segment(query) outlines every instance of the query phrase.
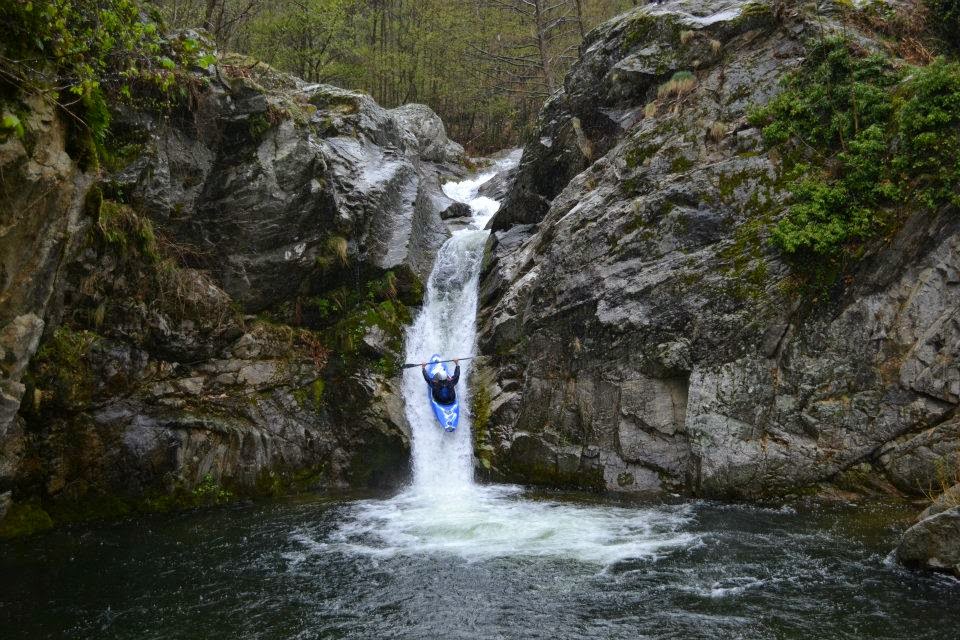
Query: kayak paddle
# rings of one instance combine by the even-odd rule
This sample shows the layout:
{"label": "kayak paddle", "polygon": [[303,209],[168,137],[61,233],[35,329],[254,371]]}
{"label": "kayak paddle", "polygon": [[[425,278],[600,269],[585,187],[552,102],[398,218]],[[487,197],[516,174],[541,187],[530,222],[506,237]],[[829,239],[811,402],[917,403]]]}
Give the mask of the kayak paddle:
{"label": "kayak paddle", "polygon": [[[422,366],[425,364],[434,364],[432,361],[427,363],[413,363],[403,364],[401,368],[404,369]],[[471,356],[469,357],[459,358],[455,360],[463,361],[473,359],[480,356]],[[444,363],[453,362],[454,358],[449,360],[445,360],[437,361],[435,362]]]}

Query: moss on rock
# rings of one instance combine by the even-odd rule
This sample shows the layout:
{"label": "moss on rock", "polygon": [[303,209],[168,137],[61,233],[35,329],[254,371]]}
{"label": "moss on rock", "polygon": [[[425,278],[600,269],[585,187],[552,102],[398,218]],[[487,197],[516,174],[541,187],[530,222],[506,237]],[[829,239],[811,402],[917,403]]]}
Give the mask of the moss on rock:
{"label": "moss on rock", "polygon": [[10,538],[26,536],[47,530],[54,526],[53,518],[38,504],[28,502],[26,503],[15,503],[10,507],[6,516],[0,523],[0,538]]}
{"label": "moss on rock", "polygon": [[84,330],[78,331],[62,325],[55,330],[38,351],[25,378],[28,389],[32,389],[32,405],[25,408],[33,414],[47,416],[69,414],[80,410],[88,405],[94,394],[95,382],[90,366],[89,354],[92,347],[99,338],[94,332]]}

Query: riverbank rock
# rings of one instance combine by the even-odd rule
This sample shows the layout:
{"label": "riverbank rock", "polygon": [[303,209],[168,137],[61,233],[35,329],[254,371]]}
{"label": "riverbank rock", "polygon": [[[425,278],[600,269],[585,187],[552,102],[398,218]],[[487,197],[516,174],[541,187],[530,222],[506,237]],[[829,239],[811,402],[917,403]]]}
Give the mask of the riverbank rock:
{"label": "riverbank rock", "polygon": [[[614,19],[589,34],[562,90],[544,106],[537,133],[526,144],[513,187],[493,221],[480,284],[479,345],[494,373],[488,389],[491,410],[483,440],[493,451],[482,452],[494,476],[515,481],[642,493],[681,492],[706,496],[748,498],[794,494],[849,481],[850,472],[875,476],[857,484],[920,495],[957,448],[957,360],[960,355],[960,220],[955,211],[915,212],[879,252],[868,254],[831,295],[816,301],[791,289],[791,272],[769,241],[770,222],[783,212],[787,196],[779,187],[777,158],[767,153],[747,114],[778,91],[778,81],[803,60],[806,41],[819,35],[822,24],[803,10],[711,0],[642,7]],[[830,11],[823,28],[853,30],[862,47],[878,46],[872,35],[838,23]],[[680,98],[661,88],[677,77],[687,79]]]}
{"label": "riverbank rock", "polygon": [[190,100],[161,113],[135,96],[114,114],[112,136],[123,151],[95,182],[65,150],[68,122],[44,103],[24,98],[30,149],[11,136],[0,147],[5,218],[0,250],[5,276],[0,304],[0,492],[13,513],[39,513],[55,522],[122,513],[130,509],[196,506],[236,495],[399,485],[409,474],[409,438],[395,363],[435,253],[450,234],[441,217],[455,206],[439,185],[464,173],[462,148],[447,138],[441,120],[422,104],[384,110],[368,96],[326,85],[311,85],[241,56],[222,54],[217,65],[192,73]]}
{"label": "riverbank rock", "polygon": [[81,220],[83,197],[93,179],[67,154],[68,130],[53,106],[39,97],[24,98],[25,115],[23,125],[31,134],[30,141],[11,134],[0,142],[0,257],[2,276],[0,283],[0,492],[9,486],[18,466],[23,447],[23,428],[17,416],[25,390],[22,378],[39,344],[51,298],[54,294],[60,265],[74,247]]}
{"label": "riverbank rock", "polygon": [[897,548],[895,554],[898,561],[909,568],[922,569],[944,572],[960,577],[960,507],[953,508],[925,518],[907,530]]}
{"label": "riverbank rock", "polygon": [[489,180],[482,184],[478,190],[477,195],[481,197],[486,197],[499,202],[502,202],[510,192],[517,176],[518,168],[516,165],[505,170],[500,171]]}

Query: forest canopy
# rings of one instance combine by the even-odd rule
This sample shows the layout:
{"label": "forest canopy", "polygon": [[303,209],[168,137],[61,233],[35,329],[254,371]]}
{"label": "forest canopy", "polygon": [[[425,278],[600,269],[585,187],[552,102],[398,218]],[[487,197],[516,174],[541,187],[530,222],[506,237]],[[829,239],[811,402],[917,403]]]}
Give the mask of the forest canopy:
{"label": "forest canopy", "polygon": [[169,26],[175,28],[205,27],[214,37],[220,49],[244,53],[312,82],[325,82],[369,93],[387,108],[414,101],[428,104],[444,119],[450,135],[474,151],[487,151],[516,143],[532,123],[545,97],[560,85],[586,33],[602,21],[638,4],[635,0],[151,0]]}

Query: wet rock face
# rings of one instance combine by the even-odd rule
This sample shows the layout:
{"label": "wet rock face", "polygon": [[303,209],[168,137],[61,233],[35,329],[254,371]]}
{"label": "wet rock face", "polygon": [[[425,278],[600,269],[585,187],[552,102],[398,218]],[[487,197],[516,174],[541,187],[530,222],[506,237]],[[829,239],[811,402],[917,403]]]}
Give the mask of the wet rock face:
{"label": "wet rock face", "polygon": [[[216,357],[191,366],[159,361],[125,343],[100,338],[87,353],[91,378],[97,382],[90,408],[72,417],[53,416],[50,421],[49,440],[81,439],[87,442],[86,451],[64,451],[53,465],[45,487],[53,503],[105,494],[136,496],[155,491],[175,492],[211,482],[243,493],[276,483],[283,488],[317,489],[352,486],[392,486],[405,478],[409,440],[400,415],[387,415],[370,396],[380,401],[397,391],[388,380],[373,375],[365,387],[357,380],[326,393],[308,351],[290,334],[265,325],[255,325]],[[380,456],[382,465],[361,465],[354,458],[361,450],[373,458]],[[352,415],[339,401],[347,397],[353,405],[372,407]],[[353,424],[349,433],[336,427],[343,420]]]}
{"label": "wet rock face", "polygon": [[909,529],[904,535],[895,552],[898,561],[908,567],[950,573],[960,578],[960,507],[954,507],[922,520]]}
{"label": "wet rock face", "polygon": [[540,115],[541,133],[537,140],[526,145],[519,165],[516,170],[511,189],[504,196],[501,207],[487,227],[494,230],[506,229],[513,225],[539,222],[545,215],[551,199],[565,186],[570,179],[586,167],[588,163],[581,151],[577,146],[573,118],[562,106],[560,99],[555,97],[547,101]]}
{"label": "wet rock face", "polygon": [[79,505],[176,497],[196,498],[197,490],[260,493],[343,487],[388,487],[404,481],[409,473],[409,431],[391,364],[398,358],[399,330],[439,247],[450,234],[442,220],[456,209],[439,185],[464,173],[462,148],[447,138],[440,118],[421,104],[386,111],[364,94],[304,82],[226,53],[217,69],[200,73],[195,99],[166,115],[130,110],[115,115],[116,134],[137,151],[127,165],[95,185],[64,152],[64,125],[44,103],[33,104],[32,149],[11,138],[0,147],[5,235],[0,239],[3,285],[0,314],[0,511],[36,510],[45,523],[90,516]]}
{"label": "wet rock face", "polygon": [[317,262],[329,255],[329,238],[347,238],[351,257],[378,269],[408,265],[425,278],[434,254],[448,235],[439,217],[444,210],[439,182],[445,177],[462,174],[463,149],[447,138],[441,120],[424,105],[409,105],[391,110],[383,109],[368,96],[326,85],[310,85],[260,65],[250,69],[228,56],[185,123],[173,127],[153,121],[139,113],[127,115],[131,129],[151,131],[144,154],[115,179],[132,201],[147,211],[158,227],[195,252],[197,265],[210,271],[219,285],[252,312],[294,297]]}
{"label": "wet rock face", "polygon": [[[808,22],[723,2],[684,2],[640,9],[612,21],[591,35],[562,92],[543,111],[540,133],[528,143],[508,202],[495,220],[481,279],[480,347],[489,357],[491,412],[488,438],[494,475],[545,482],[517,462],[531,455],[539,469],[565,470],[564,483],[622,491],[744,497],[785,494],[838,479],[859,465],[905,494],[925,492],[950,451],[957,451],[956,395],[960,330],[960,226],[954,213],[917,212],[883,251],[867,259],[829,302],[814,302],[790,290],[789,271],[769,245],[766,230],[785,199],[777,184],[777,167],[762,148],[759,132],[746,121],[749,106],[767,102],[781,77],[802,59],[805,40],[817,29]],[[657,94],[676,72],[691,72],[693,83],[681,96]],[[557,183],[537,183],[550,175]]]}
{"label": "wet rock face", "polygon": [[54,290],[58,267],[70,248],[74,234],[80,228],[83,196],[93,177],[82,172],[66,151],[66,130],[52,106],[40,99],[29,101],[30,114],[26,124],[35,138],[29,143],[11,135],[0,146],[0,312],[0,487],[14,475],[22,449],[23,433],[17,415],[25,389],[21,381],[29,363],[37,348],[45,325],[44,319]]}

